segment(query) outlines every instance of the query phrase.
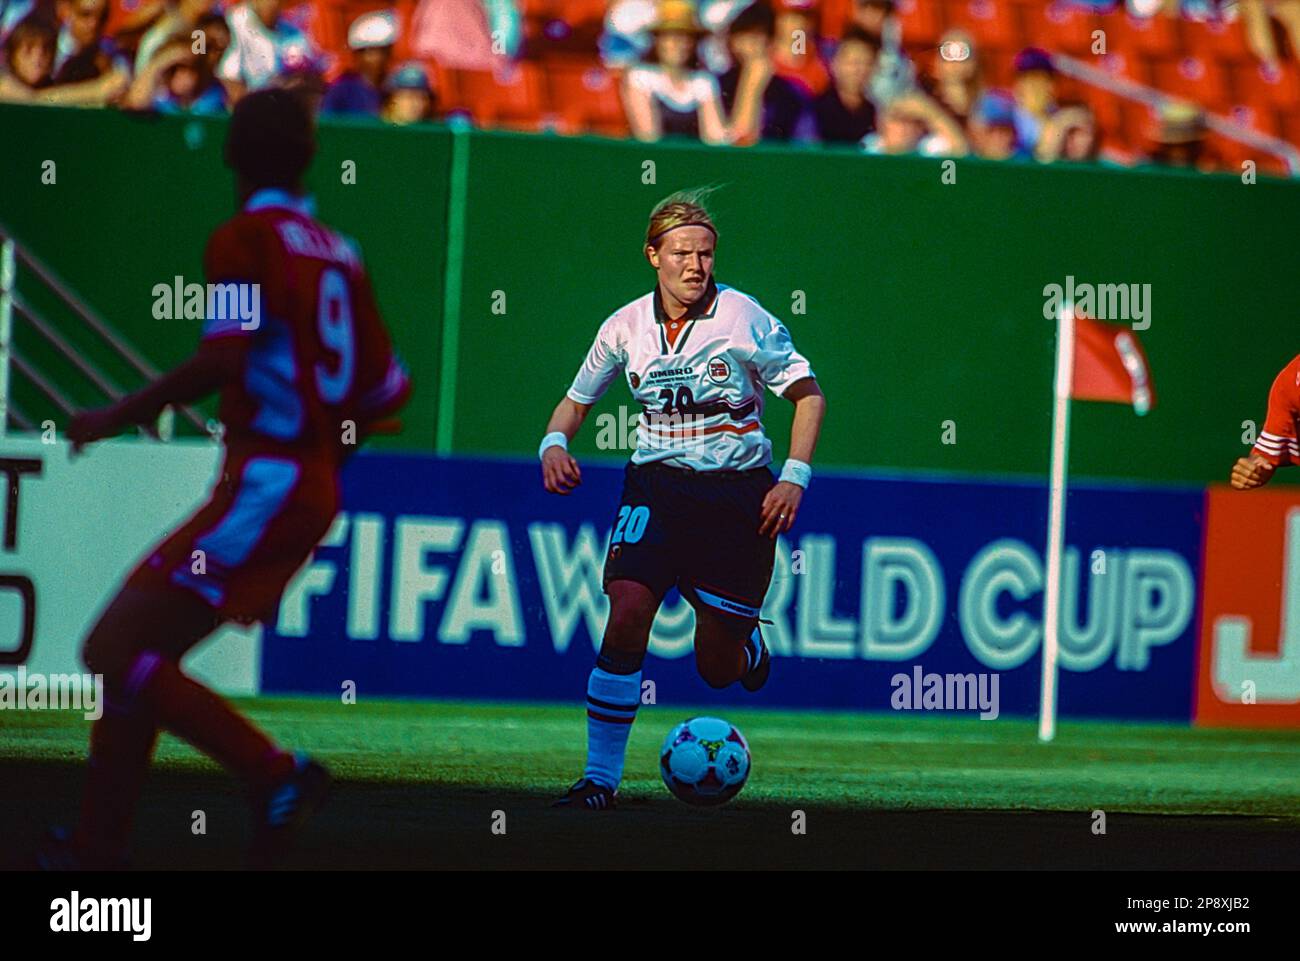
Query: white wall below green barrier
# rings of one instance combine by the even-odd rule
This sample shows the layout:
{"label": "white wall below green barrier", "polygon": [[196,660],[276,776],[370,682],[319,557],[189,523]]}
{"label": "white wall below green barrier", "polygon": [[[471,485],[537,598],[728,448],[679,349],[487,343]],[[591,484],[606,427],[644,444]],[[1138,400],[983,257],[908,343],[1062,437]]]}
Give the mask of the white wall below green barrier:
{"label": "white wall below green barrier", "polygon": [[[0,579],[8,589],[0,589],[0,674],[15,674],[19,665],[13,663],[24,640],[25,600],[17,584],[24,579],[31,584],[34,612],[30,651],[21,659],[28,676],[82,673],[79,648],[99,612],[144,553],[205,499],[219,465],[220,448],[206,440],[165,445],[150,441],[120,440],[97,445],[71,459],[68,444],[9,438],[0,442],[0,469],[5,473],[8,490],[6,511],[0,515]],[[228,629],[187,657],[185,668],[222,692],[235,696],[258,693],[261,629]]]}

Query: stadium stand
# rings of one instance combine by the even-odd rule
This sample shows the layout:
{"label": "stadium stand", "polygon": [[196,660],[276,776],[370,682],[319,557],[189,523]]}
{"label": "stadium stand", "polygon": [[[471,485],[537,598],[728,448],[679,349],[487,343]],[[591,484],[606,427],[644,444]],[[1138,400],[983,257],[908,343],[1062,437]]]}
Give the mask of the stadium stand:
{"label": "stadium stand", "polygon": [[[1055,103],[1083,105],[1095,119],[1104,158],[1114,162],[1141,162],[1159,152],[1151,137],[1159,128],[1158,110],[1169,98],[1193,104],[1206,114],[1205,152],[1196,166],[1232,170],[1249,158],[1269,172],[1300,175],[1300,154],[1293,147],[1300,132],[1300,81],[1295,52],[1282,41],[1283,59],[1271,64],[1256,57],[1236,3],[1201,2],[1185,12],[1169,1],[1157,15],[1136,16],[1131,9],[1139,4],[1085,2],[1078,0],[774,0],[775,16],[791,11],[812,14],[820,33],[820,53],[827,61],[840,35],[853,27],[862,7],[886,8],[901,34],[901,47],[923,88],[933,77],[941,36],[957,27],[974,39],[983,89],[1014,89],[1017,74],[1013,65],[1018,52],[1031,47],[1083,64],[1081,71],[1058,62]],[[417,56],[412,46],[412,20],[424,5],[477,27],[498,41],[505,23],[516,24],[520,40],[510,54],[496,55],[492,69],[470,69],[420,56],[436,83],[440,116],[459,111],[479,126],[623,137],[630,131],[620,92],[623,63],[610,62],[601,39],[611,31],[611,7],[655,10],[649,0],[401,0],[312,0],[284,10],[283,18],[308,35],[320,54],[312,67],[329,83],[349,68],[348,28],[362,14],[391,8],[402,28],[391,54],[395,65]],[[144,0],[112,0],[106,26],[118,29],[118,46],[127,52],[164,6]],[[702,0],[697,11],[701,24],[723,25],[749,4],[732,0]],[[48,77],[26,87],[0,77],[0,99],[38,99],[57,90]],[[723,44],[718,43],[704,65],[717,74],[726,66]],[[0,10],[11,11],[25,4],[40,13],[46,1],[10,0]]]}

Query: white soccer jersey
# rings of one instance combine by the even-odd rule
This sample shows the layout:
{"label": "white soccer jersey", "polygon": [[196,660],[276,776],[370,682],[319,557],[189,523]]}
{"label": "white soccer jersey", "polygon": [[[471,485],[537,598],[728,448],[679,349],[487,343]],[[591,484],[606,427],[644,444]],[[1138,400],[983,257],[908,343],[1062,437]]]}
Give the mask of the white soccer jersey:
{"label": "white soccer jersey", "polygon": [[796,351],[786,327],[748,295],[721,284],[713,286],[678,322],[675,340],[669,337],[671,322],[664,313],[657,288],[614,312],[602,325],[567,395],[578,404],[593,404],[603,395],[620,371],[624,371],[635,401],[641,406],[633,463],[659,461],[696,470],[747,469],[765,466],[771,461],[771,445],[761,425],[765,386],[780,396],[795,381],[814,376],[808,361]]}

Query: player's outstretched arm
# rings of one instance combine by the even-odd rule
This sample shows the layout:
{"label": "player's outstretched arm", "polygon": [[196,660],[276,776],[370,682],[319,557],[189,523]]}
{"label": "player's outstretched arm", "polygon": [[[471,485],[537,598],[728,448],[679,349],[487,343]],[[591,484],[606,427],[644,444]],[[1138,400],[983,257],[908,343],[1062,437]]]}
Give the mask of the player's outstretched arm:
{"label": "player's outstretched arm", "polygon": [[592,406],[579,403],[565,396],[556,407],[548,423],[540,454],[544,487],[548,492],[565,495],[581,484],[581,473],[577,461],[567,452],[567,443],[576,435]]}
{"label": "player's outstretched arm", "polygon": [[[794,462],[810,466],[815,450],[826,409],[826,399],[816,380],[806,376],[788,387],[783,396],[795,405],[787,467]],[[790,480],[781,480],[767,493],[763,504],[760,534],[774,538],[792,528],[801,503],[804,487]],[[801,469],[809,472],[806,466]]]}
{"label": "player's outstretched arm", "polygon": [[1238,459],[1233,466],[1230,478],[1231,486],[1238,490],[1249,490],[1263,486],[1269,481],[1275,472],[1276,466],[1258,454],[1253,452],[1247,456]]}
{"label": "player's outstretched arm", "polygon": [[87,444],[114,435],[131,426],[152,424],[165,406],[188,403],[200,399],[240,376],[247,344],[244,339],[231,337],[205,341],[193,357],[140,390],[104,407],[75,414],[66,432],[75,453]]}

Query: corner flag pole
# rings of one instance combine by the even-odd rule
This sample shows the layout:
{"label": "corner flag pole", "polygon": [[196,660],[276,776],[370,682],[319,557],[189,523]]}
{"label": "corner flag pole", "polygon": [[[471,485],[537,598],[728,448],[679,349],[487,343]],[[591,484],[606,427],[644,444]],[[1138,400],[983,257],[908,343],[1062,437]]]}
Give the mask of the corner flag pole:
{"label": "corner flag pole", "polygon": [[1069,423],[1075,341],[1074,332],[1075,320],[1073,303],[1064,303],[1058,316],[1049,500],[1049,514],[1044,595],[1042,670],[1038,737],[1042,743],[1054,739],[1056,716],[1057,661],[1059,646],[1060,608],[1066,492],[1068,468]]}

